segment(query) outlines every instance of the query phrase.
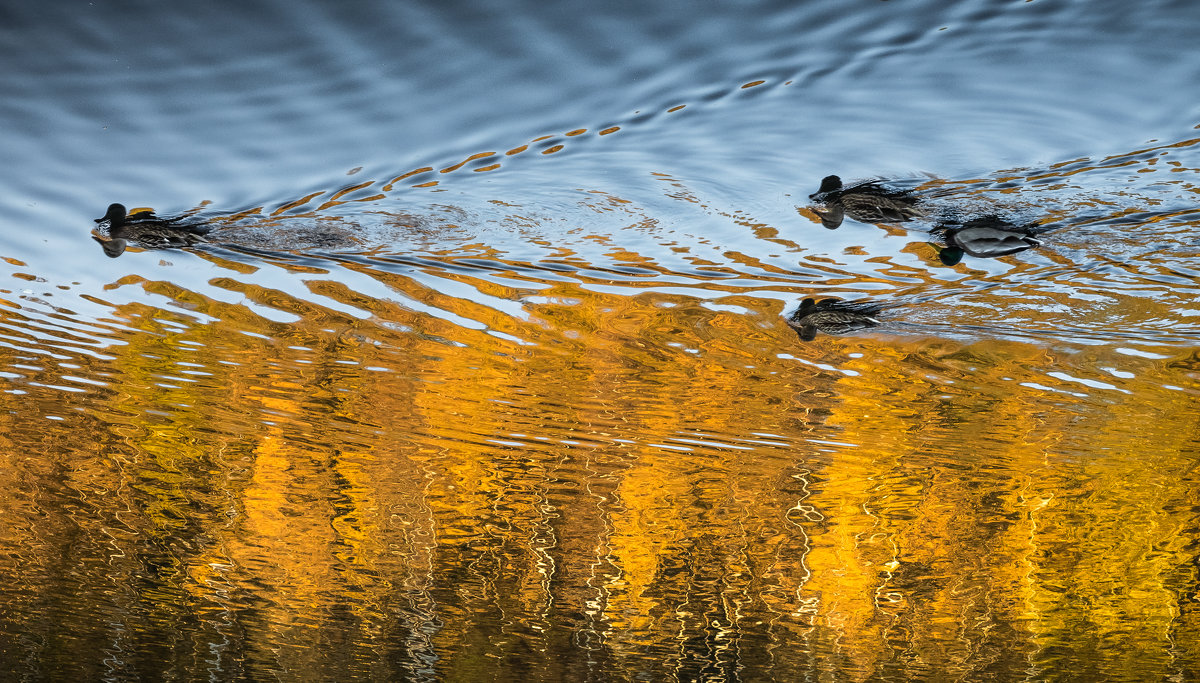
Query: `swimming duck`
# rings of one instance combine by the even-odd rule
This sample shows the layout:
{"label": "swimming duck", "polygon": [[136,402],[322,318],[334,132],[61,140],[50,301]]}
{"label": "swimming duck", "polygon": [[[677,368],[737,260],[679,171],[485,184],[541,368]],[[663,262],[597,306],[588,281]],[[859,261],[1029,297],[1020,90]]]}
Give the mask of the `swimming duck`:
{"label": "swimming duck", "polygon": [[812,341],[818,331],[828,334],[842,334],[875,326],[881,323],[874,317],[884,308],[880,305],[861,302],[848,302],[835,299],[824,299],[820,301],[810,297],[803,300],[799,308],[787,319],[787,323],[794,329],[802,341]]}
{"label": "swimming duck", "polygon": [[841,178],[835,174],[823,178],[818,191],[810,195],[810,199],[825,203],[825,209],[814,211],[820,216],[822,224],[829,229],[835,229],[841,225],[845,216],[865,223],[881,223],[902,222],[923,216],[924,212],[916,206],[918,199],[907,191],[887,188],[874,181],[869,181],[848,187],[843,186]]}
{"label": "swimming duck", "polygon": [[995,215],[988,215],[972,219],[958,226],[943,225],[934,229],[934,233],[940,233],[946,243],[945,248],[939,248],[939,258],[946,266],[953,266],[960,262],[964,254],[982,258],[995,258],[1041,246],[1042,242],[1031,235],[1038,223],[1019,225]]}
{"label": "swimming duck", "polygon": [[113,203],[108,208],[104,217],[94,220],[103,228],[93,235],[93,239],[100,242],[106,255],[113,258],[120,256],[131,242],[139,247],[149,249],[177,248],[189,246],[205,241],[204,236],[211,228],[201,223],[183,223],[181,218],[161,218],[148,211],[140,211],[130,215],[123,204]]}

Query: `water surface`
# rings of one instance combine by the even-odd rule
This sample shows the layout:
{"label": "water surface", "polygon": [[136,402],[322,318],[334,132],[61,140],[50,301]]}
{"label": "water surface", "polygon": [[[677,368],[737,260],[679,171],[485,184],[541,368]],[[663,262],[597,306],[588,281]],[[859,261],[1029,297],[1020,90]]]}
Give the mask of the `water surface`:
{"label": "water surface", "polygon": [[[2,11],[4,186],[0,249],[0,506],[0,667],[13,679],[742,680],[1127,680],[1186,679],[1200,667],[1196,595],[1200,364],[1200,137],[1198,13],[1188,2],[971,2],[954,3],[589,3],[219,4],[165,9],[154,3],[21,5]],[[903,224],[822,226],[807,195],[831,172],[853,181],[879,177],[920,195],[929,217]],[[211,242],[184,250],[133,249],[109,259],[88,234],[111,201],[209,221]],[[993,214],[1038,226],[1042,248],[947,266],[938,259],[937,221]],[[785,319],[808,295],[882,303],[880,327],[802,342]]]}

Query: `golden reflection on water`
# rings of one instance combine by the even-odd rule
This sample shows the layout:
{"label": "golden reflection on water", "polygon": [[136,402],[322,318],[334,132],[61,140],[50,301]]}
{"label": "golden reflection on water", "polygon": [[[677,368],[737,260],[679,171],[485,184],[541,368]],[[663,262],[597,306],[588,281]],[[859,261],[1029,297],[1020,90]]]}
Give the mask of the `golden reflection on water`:
{"label": "golden reflection on water", "polygon": [[1039,344],[991,339],[960,341],[892,331],[799,343],[773,301],[730,295],[717,308],[691,297],[650,290],[630,296],[567,277],[535,287],[527,270],[490,277],[447,263],[435,290],[418,274],[359,269],[364,281],[349,285],[310,268],[306,296],[225,277],[209,281],[228,301],[136,276],[113,284],[108,314],[84,326],[68,310],[5,293],[1,365],[12,381],[0,402],[4,488],[1,561],[10,580],[1,589],[6,668],[100,676],[204,670],[214,675],[474,679],[526,675],[538,679],[775,677],[877,678],[1042,677],[1065,668],[1084,677],[1167,677],[1197,665],[1197,434],[1200,358],[1192,350]]}

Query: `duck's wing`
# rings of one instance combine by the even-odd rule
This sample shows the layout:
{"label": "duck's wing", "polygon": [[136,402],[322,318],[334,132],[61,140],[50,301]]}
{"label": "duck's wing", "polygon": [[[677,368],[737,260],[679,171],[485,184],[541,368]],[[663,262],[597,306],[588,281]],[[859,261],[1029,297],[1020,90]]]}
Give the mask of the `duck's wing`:
{"label": "duck's wing", "polygon": [[901,197],[891,197],[873,194],[861,193],[854,193],[843,196],[840,203],[844,208],[845,213],[855,220],[869,223],[904,222],[924,215],[923,211],[916,207],[917,199],[905,196]]}
{"label": "duck's wing", "polygon": [[981,216],[974,217],[962,224],[962,229],[972,229],[976,228],[987,229],[993,229],[1004,232],[1028,236],[1033,234],[1039,229],[1040,225],[1037,221],[1026,223],[1016,223],[998,214],[986,214]]}
{"label": "duck's wing", "polygon": [[118,229],[110,233],[110,238],[127,240],[142,248],[153,249],[180,248],[194,245],[205,241],[204,234],[193,229],[189,226],[169,226],[156,222],[135,222],[121,225]]}
{"label": "duck's wing", "polygon": [[876,316],[884,310],[883,305],[866,301],[851,301],[829,298],[818,301],[815,307],[817,310],[825,312],[853,314],[867,316]]}
{"label": "duck's wing", "polygon": [[804,323],[815,327],[819,330],[828,334],[841,334],[877,326],[879,321],[867,315],[855,312],[840,310],[838,311],[821,311],[805,318]]}
{"label": "duck's wing", "polygon": [[139,240],[144,246],[156,248],[175,248],[191,246],[205,241],[201,234],[189,232],[172,232],[170,233],[152,233],[144,236]]}
{"label": "duck's wing", "polygon": [[916,205],[916,198],[906,198],[902,199],[891,199],[885,203],[881,203],[880,209],[882,214],[888,221],[897,222],[902,222],[925,216],[925,212]]}
{"label": "duck's wing", "polygon": [[886,195],[892,192],[898,192],[895,190],[891,190],[881,184],[876,180],[864,180],[841,188],[840,192],[844,194],[857,193],[863,193],[881,195]]}
{"label": "duck's wing", "polygon": [[213,226],[203,221],[193,219],[190,214],[183,214],[175,216],[158,216],[151,208],[135,209],[114,226],[107,216],[103,219],[97,219],[97,223],[108,222],[110,230],[145,231],[160,229],[167,231],[177,231],[188,232],[202,235],[211,231]]}
{"label": "duck's wing", "polygon": [[1024,234],[989,228],[967,228],[949,235],[954,244],[966,253],[979,258],[994,258],[1027,250],[1042,245],[1039,240]]}

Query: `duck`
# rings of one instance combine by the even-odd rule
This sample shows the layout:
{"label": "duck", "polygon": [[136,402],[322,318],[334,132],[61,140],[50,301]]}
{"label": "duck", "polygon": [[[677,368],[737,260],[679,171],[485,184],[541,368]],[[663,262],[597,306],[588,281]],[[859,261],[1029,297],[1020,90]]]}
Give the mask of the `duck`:
{"label": "duck", "polygon": [[788,325],[794,329],[802,341],[812,341],[818,331],[828,334],[842,334],[880,325],[880,321],[875,317],[884,309],[880,305],[863,302],[848,302],[836,299],[825,299],[818,301],[814,298],[810,297],[804,299],[797,310],[793,312],[787,320]]}
{"label": "duck", "polygon": [[824,177],[818,191],[809,195],[810,199],[824,203],[825,207],[819,210],[814,209],[820,218],[823,226],[829,229],[837,229],[841,224],[845,216],[865,223],[887,223],[908,221],[926,215],[917,205],[919,199],[907,191],[887,188],[875,181],[869,181],[846,187],[838,175]]}
{"label": "duck", "polygon": [[1035,223],[1020,225],[996,215],[986,215],[966,221],[960,225],[942,225],[934,229],[934,233],[940,233],[946,244],[946,247],[937,247],[939,258],[944,265],[951,266],[958,264],[965,253],[978,258],[994,258],[1015,253],[1042,246],[1042,242],[1033,236],[1033,230],[1039,225]]}
{"label": "duck", "polygon": [[184,223],[181,218],[161,218],[149,211],[138,211],[130,215],[123,204],[113,203],[108,208],[104,216],[94,220],[101,228],[91,236],[100,243],[106,255],[112,258],[120,256],[131,242],[141,248],[156,249],[188,247],[205,241],[205,234],[212,228],[202,223]]}

